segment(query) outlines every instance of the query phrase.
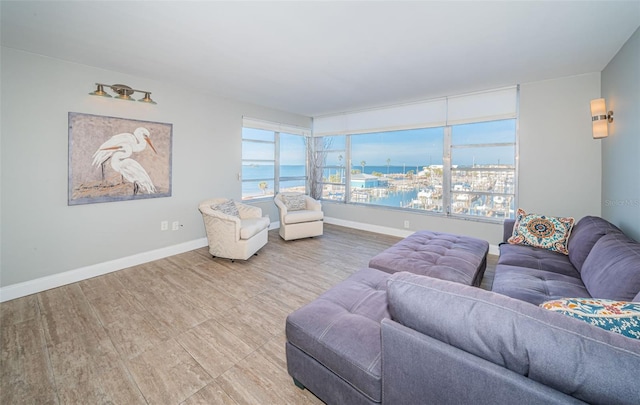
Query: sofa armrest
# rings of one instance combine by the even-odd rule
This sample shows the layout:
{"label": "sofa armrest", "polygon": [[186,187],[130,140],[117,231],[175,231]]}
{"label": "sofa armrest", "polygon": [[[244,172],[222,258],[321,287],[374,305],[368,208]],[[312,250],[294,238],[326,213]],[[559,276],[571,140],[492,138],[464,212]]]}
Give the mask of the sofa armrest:
{"label": "sofa armrest", "polygon": [[384,319],[381,326],[382,344],[382,361],[383,403],[396,404],[407,404],[430,403],[458,405],[459,404],[499,404],[503,403],[554,404],[584,403],[576,399],[500,366],[409,328],[389,319]]}
{"label": "sofa armrest", "polygon": [[515,223],[515,219],[505,219],[503,223],[503,241],[501,241],[506,243],[508,239],[512,236]]}

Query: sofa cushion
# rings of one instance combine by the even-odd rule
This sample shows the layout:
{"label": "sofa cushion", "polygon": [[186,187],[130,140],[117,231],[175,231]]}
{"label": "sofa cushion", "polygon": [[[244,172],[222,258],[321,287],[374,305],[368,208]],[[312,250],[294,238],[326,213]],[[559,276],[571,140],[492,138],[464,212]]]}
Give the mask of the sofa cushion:
{"label": "sofa cushion", "polygon": [[224,214],[232,216],[239,217],[239,213],[238,209],[233,200],[228,200],[224,202],[216,205],[212,205],[211,207],[213,210],[222,212]]}
{"label": "sofa cushion", "polygon": [[282,194],[281,197],[284,204],[288,211],[292,211],[305,210],[306,208],[306,200],[305,195],[301,194]]}
{"label": "sofa cushion", "polygon": [[298,210],[296,211],[289,211],[284,217],[285,224],[290,224],[301,223],[305,222],[318,221],[323,219],[323,211],[307,210]]}
{"label": "sofa cushion", "polygon": [[268,217],[264,217],[260,218],[250,218],[241,220],[240,238],[244,240],[248,240],[249,239],[268,227],[270,223]]}
{"label": "sofa cushion", "polygon": [[530,268],[533,269],[550,271],[577,278],[581,277],[570,261],[569,257],[563,254],[544,249],[521,245],[502,244],[500,247],[500,255],[498,261],[498,265],[506,265]]}
{"label": "sofa cushion", "polygon": [[509,265],[499,265],[496,270],[491,291],[537,305],[545,301],[567,297],[589,297],[590,295],[580,278],[557,273],[552,271],[548,271]]}
{"label": "sofa cushion", "polygon": [[608,332],[584,322],[517,300],[477,288],[437,279],[402,272],[391,275],[387,289],[388,302],[391,319],[417,331],[589,403],[622,403],[629,404],[638,403],[639,385],[628,383],[634,379],[628,374],[640,369],[640,342],[617,334]]}
{"label": "sofa cushion", "polygon": [[518,244],[536,247],[551,250],[568,255],[567,244],[574,223],[574,219],[569,217],[554,217],[535,214],[527,214],[524,210],[519,208],[516,214],[516,221],[513,230],[513,235],[506,241],[511,244]]}
{"label": "sofa cushion", "polygon": [[[286,335],[288,342],[317,361],[337,375],[373,402],[381,402],[381,346],[380,323],[383,318],[388,317],[386,294],[386,284],[389,274],[378,270],[365,268],[359,271],[324,293],[317,299],[297,310],[288,316],[286,324]],[[291,375],[295,378],[295,372]]]}
{"label": "sofa cushion", "polygon": [[569,259],[575,268],[579,271],[581,271],[583,264],[594,245],[602,236],[612,231],[616,231],[621,232],[618,228],[602,218],[593,216],[586,216],[579,220],[574,226],[568,243]]}
{"label": "sofa cushion", "polygon": [[617,301],[602,299],[570,298],[548,301],[541,304],[542,308],[561,313],[589,323],[593,325],[612,332],[618,333],[631,338],[640,339],[640,303],[636,303],[624,301]]}
{"label": "sofa cushion", "polygon": [[622,233],[616,232],[610,232],[599,239],[594,245],[582,266],[581,277],[592,297],[625,301],[632,301],[640,290],[640,243],[634,241]]}

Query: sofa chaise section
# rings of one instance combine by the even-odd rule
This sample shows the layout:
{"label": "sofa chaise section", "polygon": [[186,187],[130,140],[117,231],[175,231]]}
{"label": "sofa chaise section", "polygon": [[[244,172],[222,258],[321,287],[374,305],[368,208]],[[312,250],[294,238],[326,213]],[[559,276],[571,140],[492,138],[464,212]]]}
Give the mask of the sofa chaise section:
{"label": "sofa chaise section", "polygon": [[307,388],[322,400],[330,404],[376,404],[381,402],[380,322],[389,316],[386,301],[386,285],[389,274],[373,269],[364,268],[323,294],[317,299],[289,315],[286,324],[286,354],[288,371],[298,386]]}

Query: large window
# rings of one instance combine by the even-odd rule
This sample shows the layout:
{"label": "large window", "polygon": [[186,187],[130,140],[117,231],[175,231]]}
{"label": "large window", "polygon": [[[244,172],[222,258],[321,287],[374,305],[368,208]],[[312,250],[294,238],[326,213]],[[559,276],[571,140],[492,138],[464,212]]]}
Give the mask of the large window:
{"label": "large window", "polygon": [[315,142],[323,147],[322,162],[322,199],[432,212],[450,216],[469,216],[491,218],[513,217],[516,187],[516,167],[515,163],[516,143],[516,130],[515,119],[511,119],[460,125],[362,134],[330,136],[317,138]]}
{"label": "large window", "polygon": [[517,195],[517,134],[518,86],[497,89],[366,110],[314,117],[314,144],[322,163],[321,176],[311,175],[311,183],[322,182],[322,199],[427,212],[436,215],[466,218],[485,218],[491,221],[501,221],[506,217],[513,218]]}
{"label": "large window", "polygon": [[306,137],[303,129],[287,128],[290,132],[296,131],[301,134],[289,133],[282,131],[278,128],[272,129],[276,124],[251,121],[245,121],[242,133],[242,199],[247,200],[263,198],[273,198],[276,192],[287,191],[298,191],[305,192],[307,176],[306,153]]}

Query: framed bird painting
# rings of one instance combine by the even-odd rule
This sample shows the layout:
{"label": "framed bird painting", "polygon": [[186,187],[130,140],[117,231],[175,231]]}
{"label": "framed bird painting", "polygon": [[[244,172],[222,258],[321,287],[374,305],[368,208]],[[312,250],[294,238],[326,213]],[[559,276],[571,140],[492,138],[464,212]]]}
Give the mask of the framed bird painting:
{"label": "framed bird painting", "polygon": [[70,112],[68,116],[69,130],[68,195],[68,205],[74,205],[150,198],[169,197],[172,191],[171,181],[172,175],[172,124]]}

